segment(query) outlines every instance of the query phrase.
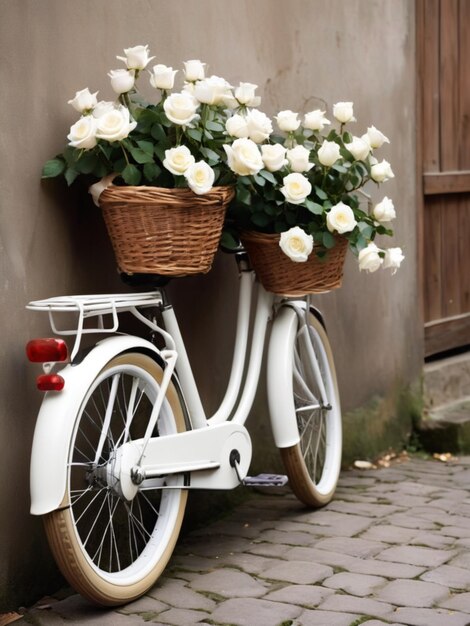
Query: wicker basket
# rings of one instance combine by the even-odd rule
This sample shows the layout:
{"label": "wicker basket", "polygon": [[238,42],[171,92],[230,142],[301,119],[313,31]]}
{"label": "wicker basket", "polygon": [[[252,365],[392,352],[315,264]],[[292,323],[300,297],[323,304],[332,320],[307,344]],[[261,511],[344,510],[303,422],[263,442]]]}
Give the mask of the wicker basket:
{"label": "wicker basket", "polygon": [[296,297],[311,293],[317,293],[331,290],[341,286],[344,264],[348,242],[345,238],[337,237],[335,247],[327,251],[325,256],[321,258],[315,254],[315,249],[306,262],[294,262],[287,257],[279,246],[280,235],[254,232],[245,232],[240,236],[249,256],[252,264],[260,281],[267,291],[280,295]]}
{"label": "wicker basket", "polygon": [[101,195],[99,201],[120,271],[130,274],[137,273],[147,273],[178,276],[200,273],[206,273],[210,270],[219,242],[227,206],[234,194],[233,187],[215,187],[207,194],[197,195],[187,188],[170,189],[144,186],[110,186]]}

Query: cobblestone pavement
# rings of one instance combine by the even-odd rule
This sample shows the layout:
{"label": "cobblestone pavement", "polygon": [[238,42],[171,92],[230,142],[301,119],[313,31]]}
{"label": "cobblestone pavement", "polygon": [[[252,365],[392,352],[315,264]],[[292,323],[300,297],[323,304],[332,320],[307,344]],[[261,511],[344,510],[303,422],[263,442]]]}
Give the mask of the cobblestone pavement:
{"label": "cobblestone pavement", "polygon": [[385,624],[427,626],[470,626],[470,456],[444,463],[435,460],[413,459],[386,469],[343,472],[335,500],[322,510],[312,511],[304,509],[286,489],[265,494],[256,493],[224,519],[188,535],[179,543],[164,577],[142,598],[124,607],[103,611],[91,606],[76,594],[62,600],[47,599],[48,608],[31,608],[17,624],[58,625],[91,624],[115,626],[150,623],[162,625],[305,626],[379,626]]}

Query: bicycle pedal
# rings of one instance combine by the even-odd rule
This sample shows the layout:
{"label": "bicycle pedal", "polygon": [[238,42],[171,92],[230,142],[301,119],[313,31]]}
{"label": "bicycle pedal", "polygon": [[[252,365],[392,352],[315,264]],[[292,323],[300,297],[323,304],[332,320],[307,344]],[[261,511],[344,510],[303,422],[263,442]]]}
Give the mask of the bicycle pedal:
{"label": "bicycle pedal", "polygon": [[268,474],[260,474],[256,476],[247,476],[243,481],[243,485],[252,487],[256,486],[269,487],[278,487],[286,485],[288,481],[288,477],[286,475]]}

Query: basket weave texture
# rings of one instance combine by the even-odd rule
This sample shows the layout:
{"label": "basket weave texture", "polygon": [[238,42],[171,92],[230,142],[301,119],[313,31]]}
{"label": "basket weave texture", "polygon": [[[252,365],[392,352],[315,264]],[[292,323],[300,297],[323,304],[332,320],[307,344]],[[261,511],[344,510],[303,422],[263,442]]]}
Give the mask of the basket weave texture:
{"label": "basket weave texture", "polygon": [[110,186],[101,194],[99,202],[120,271],[127,273],[147,273],[178,276],[200,273],[206,273],[210,270],[219,242],[227,206],[234,195],[234,188],[225,186],[215,187],[205,195],[197,195],[188,188],[172,189],[142,186]]}
{"label": "basket weave texture", "polygon": [[279,245],[280,235],[254,232],[245,232],[240,236],[244,246],[247,251],[254,269],[260,281],[266,290],[279,295],[296,297],[312,293],[319,293],[341,287],[344,264],[348,243],[347,239],[340,237],[336,237],[336,244],[333,248],[326,251],[326,255],[320,259],[315,252],[320,248],[316,246],[306,262],[294,262],[282,251]]}

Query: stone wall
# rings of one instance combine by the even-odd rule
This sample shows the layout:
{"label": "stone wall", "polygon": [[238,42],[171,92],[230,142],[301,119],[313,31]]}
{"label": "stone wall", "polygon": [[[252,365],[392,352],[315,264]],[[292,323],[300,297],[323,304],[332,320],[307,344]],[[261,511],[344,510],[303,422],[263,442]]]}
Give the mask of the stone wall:
{"label": "stone wall", "polygon": [[[1,101],[0,240],[2,351],[0,386],[0,508],[0,610],[30,601],[59,581],[44,542],[40,521],[29,516],[28,470],[31,441],[40,398],[34,387],[35,370],[25,361],[23,345],[30,337],[48,333],[46,320],[23,309],[28,300],[55,295],[122,290],[99,213],[79,186],[70,192],[55,181],[40,182],[41,164],[60,150],[76,113],[65,103],[81,88],[99,89],[101,98],[112,99],[106,72],[121,65],[114,57],[125,47],[148,42],[157,61],[177,67],[191,57],[207,61],[210,71],[236,83],[241,79],[259,84],[263,110],[272,116],[281,108],[304,111],[343,100],[354,100],[358,135],[373,123],[392,140],[382,154],[391,162],[396,176],[384,190],[397,207],[396,242],[404,248],[407,262],[393,278],[387,271],[368,276],[360,274],[353,258],[348,259],[343,290],[317,298],[325,315],[335,353],[345,418],[345,456],[372,454],[389,445],[400,445],[410,426],[410,390],[419,378],[422,361],[422,336],[419,311],[416,259],[415,92],[414,4],[409,0],[261,0],[181,0],[177,3],[170,0],[40,0],[0,0],[0,67]],[[171,289],[209,413],[222,396],[231,356],[237,277],[232,258],[219,257],[211,275],[173,282]],[[264,393],[261,389],[253,414],[255,448],[263,461],[255,464],[266,470],[275,468],[277,455],[260,444],[269,439]],[[204,300],[204,310],[195,306]]]}

